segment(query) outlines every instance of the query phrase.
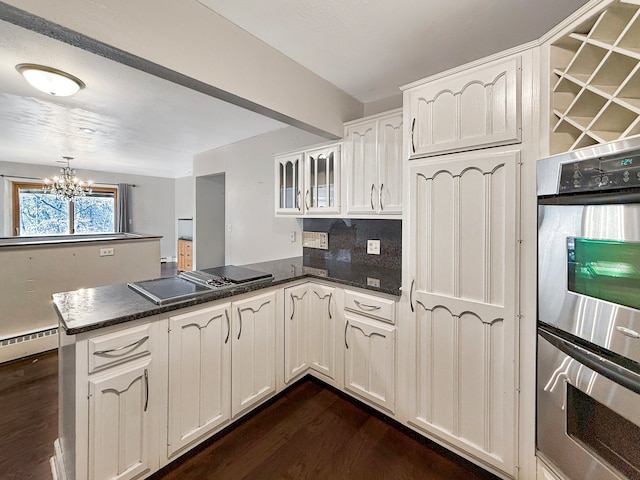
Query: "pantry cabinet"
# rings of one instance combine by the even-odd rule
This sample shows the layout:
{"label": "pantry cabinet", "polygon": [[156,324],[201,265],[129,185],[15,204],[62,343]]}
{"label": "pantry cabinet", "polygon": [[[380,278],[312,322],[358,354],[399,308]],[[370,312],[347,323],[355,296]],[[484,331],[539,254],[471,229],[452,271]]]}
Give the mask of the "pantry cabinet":
{"label": "pantry cabinet", "polygon": [[276,325],[276,292],[270,292],[253,296],[246,299],[233,302],[232,306],[233,310],[231,331],[232,339],[232,394],[231,401],[233,419],[276,392],[276,376],[275,365],[276,345],[275,341]]}
{"label": "pantry cabinet", "polygon": [[335,304],[335,288],[312,283],[305,284],[285,289],[285,325],[284,329],[285,337],[285,379],[287,383],[305,373],[310,369],[320,374],[323,379],[336,382],[337,378],[336,362],[337,358],[337,345],[336,326],[338,319]]}
{"label": "pantry cabinet", "polygon": [[208,433],[217,429],[231,419],[231,329],[230,318],[231,304],[227,302],[216,305],[169,317],[168,428],[167,454],[169,459]]}
{"label": "pantry cabinet", "polygon": [[517,296],[518,194],[519,150],[488,149],[414,162],[409,167],[410,192],[409,247],[410,283],[409,290],[410,311],[406,337],[413,361],[409,362],[410,424],[509,475],[515,475],[516,442],[517,436],[516,424],[518,335]]}
{"label": "pantry cabinet", "polygon": [[508,58],[495,61],[438,79],[417,82],[405,88],[403,102],[407,111],[406,117],[408,131],[409,153],[412,158],[437,155],[480,148],[519,143],[521,139],[521,60],[518,55]]}
{"label": "pantry cabinet", "polygon": [[343,152],[346,192],[346,214],[380,214],[402,214],[402,134],[402,110],[392,112],[370,117],[345,124]]}

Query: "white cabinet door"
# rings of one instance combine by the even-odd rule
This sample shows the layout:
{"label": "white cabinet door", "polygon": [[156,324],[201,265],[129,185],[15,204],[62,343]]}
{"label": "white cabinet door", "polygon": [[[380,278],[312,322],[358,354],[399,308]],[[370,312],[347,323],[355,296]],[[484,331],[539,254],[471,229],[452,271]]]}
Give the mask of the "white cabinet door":
{"label": "white cabinet door", "polygon": [[378,121],[371,120],[345,127],[344,156],[347,172],[347,214],[364,213],[368,214],[376,212],[378,208],[378,190],[379,186],[378,173],[377,142],[377,131]]}
{"label": "white cabinet door", "polygon": [[335,288],[310,283],[308,297],[308,329],[309,363],[310,368],[336,381],[336,311],[334,299]]}
{"label": "white cabinet door", "polygon": [[513,57],[508,59],[503,59],[408,89],[404,93],[404,106],[409,109],[408,116],[410,124],[406,126],[408,130],[409,150],[411,157],[419,157],[478,148],[518,143],[521,137],[520,85],[521,71],[521,57]]}
{"label": "white cabinet door", "polygon": [[414,410],[410,415],[410,422],[481,460],[511,475],[515,475],[517,347],[518,337],[517,308],[518,180],[519,152],[482,151],[449,157],[439,162],[417,162],[410,166],[411,206],[409,250],[412,282],[410,296],[413,320],[407,324],[415,328],[410,336],[415,354],[415,367],[409,382],[414,391]]}
{"label": "white cabinet door", "polygon": [[378,191],[378,214],[401,214],[403,197],[403,124],[402,111],[392,115],[378,119],[377,150],[379,178]]}
{"label": "white cabinet door", "polygon": [[275,157],[275,184],[276,188],[275,197],[275,209],[276,215],[300,215],[304,213],[302,197],[303,191],[303,165],[304,155],[301,151],[297,153],[289,154]]}
{"label": "white cabinet door", "polygon": [[168,411],[168,458],[207,433],[216,429],[231,419],[231,341],[230,302],[175,316],[169,317],[169,388]]}
{"label": "white cabinet door", "polygon": [[402,112],[398,111],[391,114],[380,115],[356,122],[351,122],[345,125],[344,157],[346,177],[347,214],[402,214]]}
{"label": "white cabinet door", "polygon": [[109,479],[132,479],[151,469],[150,460],[150,450],[155,444],[150,431],[151,425],[150,412],[149,383],[151,379],[150,369],[151,357],[144,360],[128,363],[100,375],[96,375],[89,379],[89,443],[88,476],[89,480]]}
{"label": "white cabinet door", "polygon": [[396,341],[396,330],[394,326],[367,319],[361,316],[345,313],[345,389],[350,392],[384,408],[393,413],[395,409]]}
{"label": "white cabinet door", "polygon": [[335,288],[312,283],[305,284],[285,289],[285,379],[287,383],[304,373],[310,368],[324,375],[329,379],[336,380],[336,352],[337,348],[336,325],[336,310],[334,296]]}
{"label": "white cabinet door", "polygon": [[293,379],[307,370],[309,357],[309,333],[308,329],[309,315],[308,301],[309,289],[309,283],[285,289],[285,316],[284,320],[285,348],[285,382],[289,382]]}
{"label": "white cabinet door", "polygon": [[233,418],[276,392],[275,362],[276,300],[276,292],[259,295],[233,303],[232,336],[232,414]]}
{"label": "white cabinet door", "polygon": [[306,151],[304,160],[305,164],[305,184],[304,203],[305,213],[314,214],[340,213],[340,192],[341,146],[337,144]]}

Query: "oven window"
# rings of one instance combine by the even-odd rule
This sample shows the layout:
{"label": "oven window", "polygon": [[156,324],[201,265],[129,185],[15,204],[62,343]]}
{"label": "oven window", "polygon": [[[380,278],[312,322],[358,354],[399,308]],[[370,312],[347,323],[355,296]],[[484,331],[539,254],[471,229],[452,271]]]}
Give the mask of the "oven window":
{"label": "oven window", "polygon": [[567,383],[567,433],[593,454],[608,463],[628,478],[634,480],[640,480],[640,427],[627,420],[571,385]]}
{"label": "oven window", "polygon": [[567,241],[568,277],[568,290],[574,292],[640,310],[640,242],[626,242],[569,237]]}

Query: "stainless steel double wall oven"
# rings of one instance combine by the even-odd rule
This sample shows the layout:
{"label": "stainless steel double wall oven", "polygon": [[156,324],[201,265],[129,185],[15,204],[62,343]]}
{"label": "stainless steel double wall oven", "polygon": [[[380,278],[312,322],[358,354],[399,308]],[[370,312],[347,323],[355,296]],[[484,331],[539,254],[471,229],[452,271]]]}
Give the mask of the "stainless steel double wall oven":
{"label": "stainless steel double wall oven", "polygon": [[588,148],[538,161],[537,169],[538,193],[538,340],[537,381],[537,452],[570,479],[640,479],[640,137]]}

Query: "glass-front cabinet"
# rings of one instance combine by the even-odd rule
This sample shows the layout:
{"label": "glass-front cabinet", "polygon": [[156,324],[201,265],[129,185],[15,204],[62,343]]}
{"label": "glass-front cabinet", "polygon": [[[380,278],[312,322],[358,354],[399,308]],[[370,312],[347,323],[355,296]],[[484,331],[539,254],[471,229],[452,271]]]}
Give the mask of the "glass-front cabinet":
{"label": "glass-front cabinet", "polygon": [[293,215],[297,216],[310,215],[340,214],[339,188],[341,144],[333,144],[298,152],[275,156],[275,177],[276,181],[275,204],[275,215]]}
{"label": "glass-front cabinet", "polygon": [[301,197],[302,181],[302,166],[304,154],[301,152],[276,157],[275,162],[276,174],[276,185],[277,189],[276,196],[276,214],[302,214],[302,201]]}
{"label": "glass-front cabinet", "polygon": [[339,189],[337,186],[337,179],[339,175],[339,169],[340,145],[333,145],[331,146],[317,149],[306,152],[305,156],[306,166],[305,168],[307,181],[304,200],[306,212],[310,214],[315,213],[339,213]]}

